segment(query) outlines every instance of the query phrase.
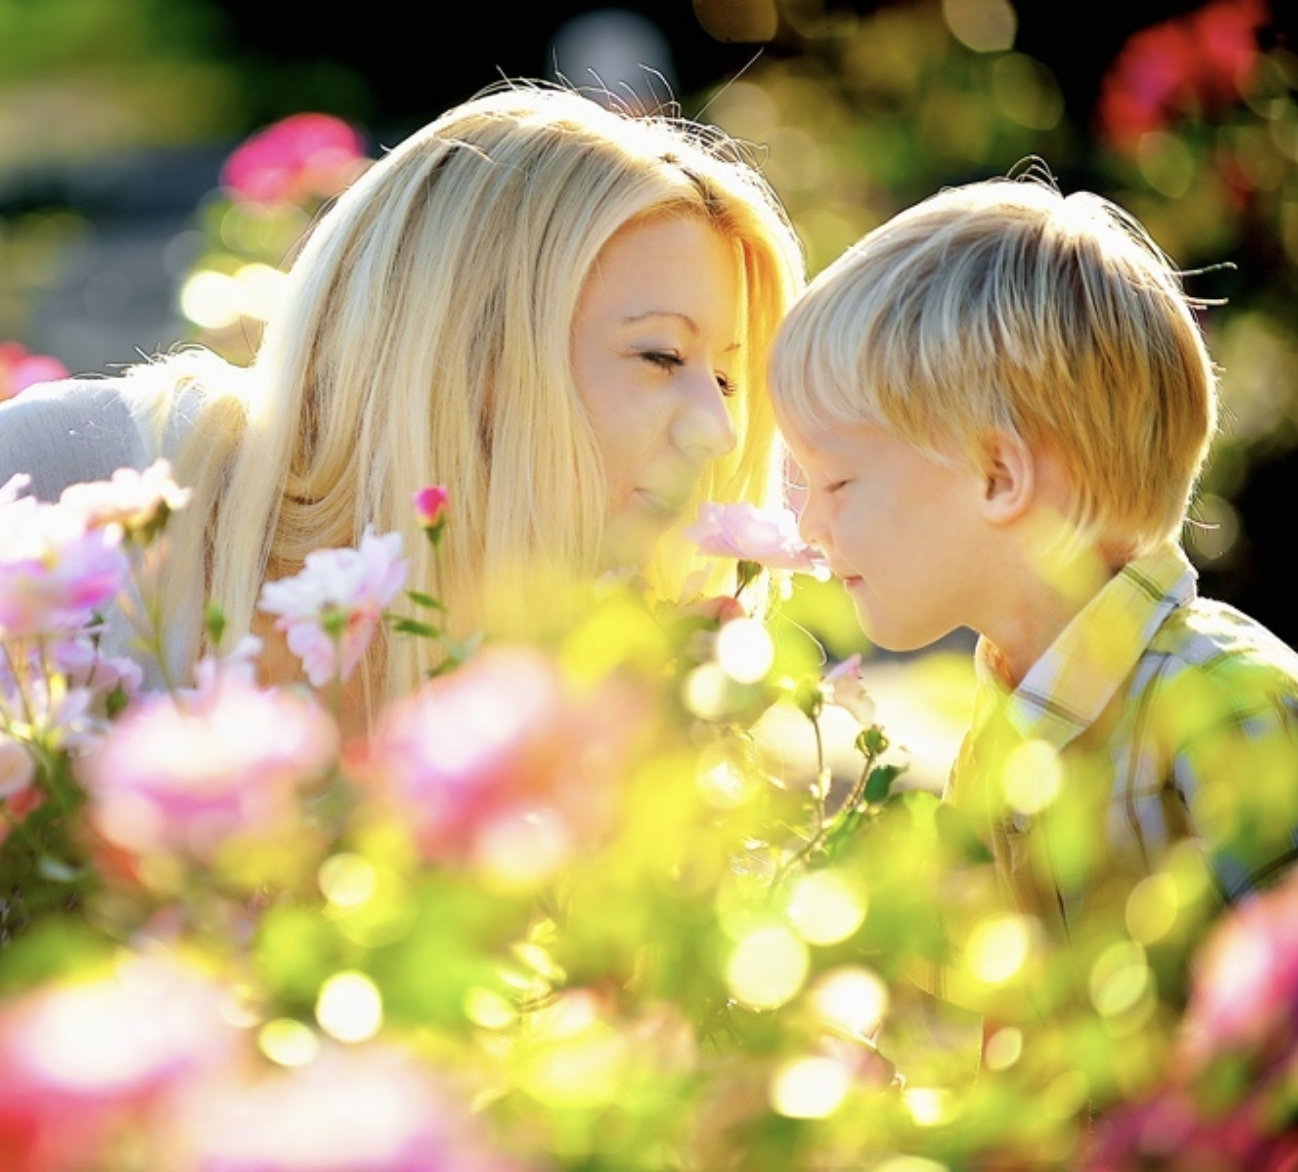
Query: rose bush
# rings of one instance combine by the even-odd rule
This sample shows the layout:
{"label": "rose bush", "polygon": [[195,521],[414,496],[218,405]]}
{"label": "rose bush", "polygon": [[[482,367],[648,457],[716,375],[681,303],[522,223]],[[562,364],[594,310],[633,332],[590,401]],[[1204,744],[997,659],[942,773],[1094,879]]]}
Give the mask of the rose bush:
{"label": "rose bush", "polygon": [[[1197,953],[1210,914],[1192,858],[1173,858],[1091,945],[1088,979],[1025,920],[977,903],[982,848],[930,791],[904,785],[906,760],[878,725],[858,656],[827,667],[778,646],[783,627],[746,618],[678,621],[622,583],[599,583],[579,624],[558,641],[466,644],[445,669],[381,710],[368,737],[344,746],[332,707],[336,689],[382,621],[396,638],[440,638],[438,626],[397,613],[405,574],[398,541],[368,532],[359,551],[326,551],[263,595],[283,621],[303,623],[303,687],[259,685],[255,639],[200,661],[192,680],[145,690],[141,666],[99,656],[96,612],[114,588],[147,606],[149,556],[186,494],[158,467],[75,488],[54,504],[33,503],[16,481],[0,497],[0,813],[6,833],[0,845],[0,1154],[7,1168],[83,1170],[571,1169],[604,1166],[781,1168],[877,1167],[899,1157],[947,1169],[1019,1161],[1044,1166],[1151,1168],[1188,1150],[1280,1160],[1293,1116],[1292,889],[1242,909]],[[917,992],[914,968],[935,960],[1006,1008],[994,1034]],[[763,546],[704,545],[720,557],[770,556],[777,572],[816,565],[776,519],[744,510]],[[830,704],[860,720],[855,769],[836,768],[824,753],[819,720]],[[440,489],[411,501],[434,546],[454,517]],[[1029,988],[1054,1000],[1047,1024],[1014,1017]],[[784,714],[799,721],[813,750],[807,769],[793,762]],[[1183,1016],[1179,973],[1196,954],[1202,982]],[[436,594],[408,589],[405,602],[440,615]],[[1255,994],[1240,1002],[1235,967],[1244,962]]]}

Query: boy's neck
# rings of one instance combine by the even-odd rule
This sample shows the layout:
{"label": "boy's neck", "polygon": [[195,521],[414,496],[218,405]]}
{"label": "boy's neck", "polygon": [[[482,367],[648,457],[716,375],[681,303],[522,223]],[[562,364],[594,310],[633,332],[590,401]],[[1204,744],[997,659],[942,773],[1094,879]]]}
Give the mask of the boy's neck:
{"label": "boy's neck", "polygon": [[1106,559],[1093,549],[1065,556],[1025,558],[1019,575],[1008,581],[994,612],[979,629],[994,645],[1007,683],[1016,687],[1075,617],[1122,567],[1123,562]]}

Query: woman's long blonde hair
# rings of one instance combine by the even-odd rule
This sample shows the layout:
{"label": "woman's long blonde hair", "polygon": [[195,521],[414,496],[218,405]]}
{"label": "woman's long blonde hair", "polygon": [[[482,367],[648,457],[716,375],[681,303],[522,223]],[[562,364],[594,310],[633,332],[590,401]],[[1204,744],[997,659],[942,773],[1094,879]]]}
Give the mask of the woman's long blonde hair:
{"label": "woman's long blonde hair", "polygon": [[[412,495],[427,484],[447,485],[451,518],[441,552],[440,592],[456,631],[517,632],[554,618],[555,582],[595,576],[607,506],[604,471],[570,368],[570,331],[583,282],[601,248],[627,223],[662,212],[698,216],[732,242],[742,262],[742,393],[730,401],[740,441],[732,454],[709,465],[696,498],[774,503],[781,463],[765,381],[765,354],[781,317],[803,284],[803,251],[777,198],[742,146],[716,129],[671,116],[625,114],[564,87],[517,81],[500,84],[448,112],[383,156],[321,217],[298,254],[254,362],[246,372],[177,355],[152,367],[177,366],[199,392],[188,437],[176,459],[177,478],[194,489],[194,502],[177,527],[175,555],[182,564],[204,564],[210,596],[222,604],[232,633],[249,629],[263,580],[295,571],[311,550],[357,545],[365,527],[404,533],[412,588],[434,590],[435,562],[412,509]],[[365,677],[367,702],[408,690],[438,658],[427,640],[397,639],[376,648]],[[690,573],[704,568],[678,533],[666,535],[648,575],[654,589],[673,597]]]}

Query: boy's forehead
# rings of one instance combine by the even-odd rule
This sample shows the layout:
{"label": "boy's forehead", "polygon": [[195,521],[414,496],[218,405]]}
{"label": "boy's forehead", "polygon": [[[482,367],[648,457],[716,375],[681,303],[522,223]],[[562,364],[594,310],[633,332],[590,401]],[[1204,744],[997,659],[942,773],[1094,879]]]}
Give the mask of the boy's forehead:
{"label": "boy's forehead", "polygon": [[782,421],[782,429],[789,446],[800,461],[827,458],[845,452],[871,432],[881,434],[878,429],[863,425],[836,423],[821,425],[803,425],[789,421]]}

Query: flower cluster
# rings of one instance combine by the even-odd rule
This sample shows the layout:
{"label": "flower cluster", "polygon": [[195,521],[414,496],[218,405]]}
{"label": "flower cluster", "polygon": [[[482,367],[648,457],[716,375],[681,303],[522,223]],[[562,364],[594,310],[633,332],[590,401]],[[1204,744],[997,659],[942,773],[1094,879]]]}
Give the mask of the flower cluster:
{"label": "flower cluster", "polygon": [[[107,612],[147,621],[150,560],[187,495],[164,462],[36,502],[17,477],[0,495],[0,1157],[17,1172],[122,1169],[427,1172],[553,1172],[595,1166],[869,1167],[900,1152],[928,1167],[1082,1151],[1092,1093],[1114,1106],[1093,1150],[1104,1168],[1139,1168],[1192,1146],[1244,1161],[1284,1152],[1294,1042],[1292,887],[1247,906],[1200,955],[1200,982],[1183,1022],[1153,995],[1154,961],[1117,927],[1079,984],[1074,955],[1054,952],[1024,918],[976,903],[985,857],[953,810],[904,780],[908,762],[879,725],[861,654],[834,664],[804,635],[785,643],[779,622],[730,613],[672,623],[631,585],[597,587],[573,630],[542,643],[464,640],[439,672],[381,706],[362,737],[341,736],[342,689],[377,637],[441,639],[443,606],[432,590],[408,589],[400,537],[366,530],[357,548],[316,551],[294,577],[266,584],[260,601],[301,666],[301,679],[266,683],[251,635],[204,657],[190,679],[145,686],[139,666],[101,654]],[[693,531],[702,551],[768,572],[813,584],[820,563],[783,514],[716,504]],[[1007,1012],[989,1042],[915,1000],[914,973],[935,962]],[[1162,936],[1191,931],[1197,889],[1191,872],[1163,874]],[[1012,1008],[1053,997],[1059,1045],[1027,1048]],[[444,488],[432,485],[410,503],[434,549],[455,516]],[[833,706],[853,725],[850,764],[830,751],[823,716]],[[1145,1017],[1098,1033],[1092,999]],[[1156,1053],[1171,1055],[1175,1078],[1157,1083]],[[403,596],[435,621],[395,614]],[[1133,1035],[1149,1048],[1140,1066],[1128,1059]],[[794,727],[812,751],[797,765]],[[1234,966],[1249,958],[1244,999]]]}
{"label": "flower cluster", "polygon": [[240,198],[260,203],[304,203],[334,195],[356,177],[366,163],[365,144],[357,130],[344,120],[324,113],[307,112],[288,116],[245,140],[227,159],[221,174],[222,184]]}
{"label": "flower cluster", "polygon": [[1140,30],[1129,39],[1105,75],[1096,115],[1105,136],[1122,149],[1133,149],[1143,134],[1162,130],[1180,118],[1203,115],[1238,102],[1261,58],[1257,32],[1267,19],[1264,0],[1216,0],[1184,14]]}

